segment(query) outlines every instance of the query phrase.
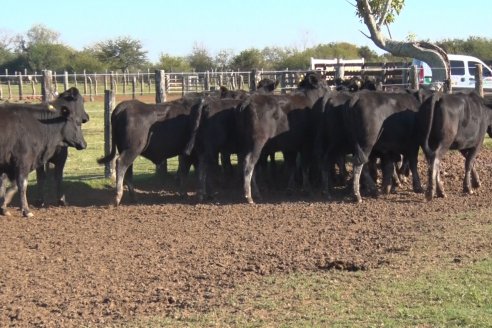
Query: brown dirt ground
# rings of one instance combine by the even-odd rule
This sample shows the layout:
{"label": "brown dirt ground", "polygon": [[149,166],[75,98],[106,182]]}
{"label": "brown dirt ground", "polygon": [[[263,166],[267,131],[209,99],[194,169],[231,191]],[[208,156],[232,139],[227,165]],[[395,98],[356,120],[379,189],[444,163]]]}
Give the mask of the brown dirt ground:
{"label": "brown dirt ground", "polygon": [[[376,270],[382,266],[400,270],[419,262],[430,263],[445,256],[450,261],[465,263],[490,257],[492,247],[488,238],[480,232],[483,225],[491,225],[490,192],[492,184],[491,150],[483,149],[477,164],[483,185],[473,196],[462,195],[463,159],[456,151],[448,154],[445,160],[445,187],[449,198],[425,202],[423,194],[414,194],[409,184],[404,185],[399,193],[381,196],[377,199],[368,198],[361,204],[354,204],[339,190],[334,201],[326,202],[319,195],[309,198],[272,191],[265,193],[265,199],[257,205],[242,204],[239,189],[218,196],[215,202],[197,205],[192,197],[180,198],[175,192],[156,189],[138,191],[139,204],[130,205],[125,197],[119,208],[108,207],[114,190],[84,190],[75,195],[69,193],[70,206],[35,209],[34,219],[22,219],[17,209],[12,208],[13,217],[0,217],[0,326],[72,326],[109,324],[146,316],[168,315],[178,308],[199,313],[227,304],[227,296],[238,286],[266,275],[333,270]],[[447,219],[472,210],[484,213],[479,217],[454,225],[447,224]],[[424,236],[437,240],[439,246],[420,254],[415,245]]]}

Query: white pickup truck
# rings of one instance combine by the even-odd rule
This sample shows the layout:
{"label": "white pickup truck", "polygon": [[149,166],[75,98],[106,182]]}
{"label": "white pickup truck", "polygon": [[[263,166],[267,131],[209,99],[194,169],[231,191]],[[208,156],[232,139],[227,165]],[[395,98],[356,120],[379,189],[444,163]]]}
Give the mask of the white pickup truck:
{"label": "white pickup truck", "polygon": [[[462,89],[464,90],[468,89],[469,90],[475,88],[475,76],[476,64],[481,64],[483,71],[483,88],[488,91],[492,91],[492,70],[481,60],[475,57],[464,55],[448,54],[448,58],[450,62],[451,70],[451,78],[452,88],[456,90]],[[416,59],[414,59],[412,64],[417,66],[419,70],[419,84],[430,84],[432,81],[432,70],[426,63]]]}

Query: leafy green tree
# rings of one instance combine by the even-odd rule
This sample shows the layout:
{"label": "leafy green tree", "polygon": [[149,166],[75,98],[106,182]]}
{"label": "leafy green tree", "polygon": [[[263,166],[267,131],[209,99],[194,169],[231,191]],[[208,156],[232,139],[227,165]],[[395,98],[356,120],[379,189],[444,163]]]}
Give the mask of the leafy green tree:
{"label": "leafy green tree", "polygon": [[234,70],[244,71],[248,71],[254,69],[261,69],[265,67],[265,61],[261,51],[255,48],[244,50],[234,57],[231,62],[231,68]]}
{"label": "leafy green tree", "polygon": [[375,62],[379,60],[380,58],[378,54],[374,51],[370,49],[370,48],[366,46],[363,46],[358,49],[358,57],[360,58],[364,58],[366,62]]}
{"label": "leafy green tree", "polygon": [[193,47],[192,53],[188,56],[188,60],[191,67],[197,72],[202,72],[212,70],[214,66],[213,60],[208,51],[205,47],[201,45],[195,44]]}
{"label": "leafy green tree", "polygon": [[470,36],[467,40],[457,39],[447,39],[440,41],[436,42],[439,46],[446,50],[446,52],[456,54],[462,54],[474,56],[482,59],[486,61],[492,60],[492,39],[482,38],[483,37]]}
{"label": "leafy green tree", "polygon": [[229,49],[225,50],[224,48],[224,50],[220,50],[214,59],[214,67],[219,71],[226,71],[230,69],[230,64],[233,57],[233,51]]}
{"label": "leafy green tree", "polygon": [[26,62],[27,60],[28,69],[39,72],[46,69],[57,71],[63,71],[68,66],[70,58],[75,51],[64,45],[60,44],[37,43],[29,46],[25,54]]}
{"label": "leafy green tree", "polygon": [[137,68],[143,66],[147,63],[147,56],[146,58],[147,51],[142,50],[142,45],[140,41],[127,37],[120,37],[113,40],[108,40],[97,43],[94,48],[97,58],[103,63],[104,63],[111,69],[124,71]]}
{"label": "leafy green tree", "polygon": [[168,54],[161,54],[161,55],[155,69],[162,69],[166,72],[188,72],[192,71],[191,67],[186,57],[172,56]]}
{"label": "leafy green tree", "polygon": [[264,69],[269,69],[273,70],[276,69],[280,70],[285,69],[286,65],[286,61],[290,56],[295,55],[297,51],[294,49],[289,48],[273,47],[266,47],[261,51],[264,61]]}
{"label": "leafy green tree", "polygon": [[98,73],[103,72],[108,68],[105,64],[100,61],[91,49],[84,49],[83,51],[75,52],[71,55],[70,61],[66,68],[67,71],[72,72],[83,72],[84,70],[88,73]]}

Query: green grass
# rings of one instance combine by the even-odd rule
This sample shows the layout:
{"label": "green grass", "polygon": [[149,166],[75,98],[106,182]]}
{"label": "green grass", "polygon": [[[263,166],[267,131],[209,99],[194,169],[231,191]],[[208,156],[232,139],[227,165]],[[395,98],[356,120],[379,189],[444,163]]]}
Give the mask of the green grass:
{"label": "green grass", "polygon": [[389,269],[351,273],[343,272],[299,273],[281,276],[270,276],[256,283],[238,287],[228,305],[203,314],[188,314],[184,311],[175,313],[173,317],[144,319],[125,324],[124,327],[150,327],[155,326],[190,327],[394,327],[492,327],[492,260],[488,259],[460,268],[439,268],[429,269],[415,276],[397,275]]}

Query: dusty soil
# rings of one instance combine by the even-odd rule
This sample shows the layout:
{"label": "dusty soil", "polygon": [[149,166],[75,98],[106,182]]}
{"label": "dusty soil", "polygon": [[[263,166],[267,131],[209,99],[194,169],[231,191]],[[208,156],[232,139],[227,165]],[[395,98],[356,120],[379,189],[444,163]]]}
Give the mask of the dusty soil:
{"label": "dusty soil", "polygon": [[[68,194],[71,206],[36,209],[34,219],[23,219],[17,209],[12,209],[13,217],[0,217],[0,326],[60,326],[101,325],[148,315],[166,315],[183,308],[196,313],[226,304],[230,294],[235,287],[266,275],[333,270],[374,270],[389,266],[398,271],[418,263],[444,259],[461,264],[490,257],[492,248],[489,237],[481,233],[481,226],[490,225],[492,210],[490,202],[492,150],[483,150],[477,164],[483,186],[472,196],[462,194],[463,159],[456,151],[447,156],[445,162],[445,187],[449,198],[425,202],[423,194],[414,194],[409,184],[403,186],[397,194],[384,195],[376,199],[368,198],[361,204],[352,204],[342,189],[337,192],[335,201],[325,202],[320,196],[304,197],[299,195],[289,196],[275,190],[265,193],[264,201],[255,205],[243,204],[239,190],[233,189],[218,195],[216,201],[197,205],[193,197],[181,198],[175,192],[155,188],[139,191],[139,204],[129,204],[127,198],[123,198],[123,205],[117,208],[108,207],[114,190],[92,190],[80,183],[75,194]],[[480,212],[480,217],[450,225],[448,219],[472,210]],[[436,247],[421,253],[416,245],[424,237],[439,241]],[[424,167],[422,163],[422,178],[425,182]]]}

